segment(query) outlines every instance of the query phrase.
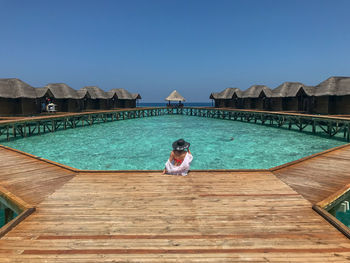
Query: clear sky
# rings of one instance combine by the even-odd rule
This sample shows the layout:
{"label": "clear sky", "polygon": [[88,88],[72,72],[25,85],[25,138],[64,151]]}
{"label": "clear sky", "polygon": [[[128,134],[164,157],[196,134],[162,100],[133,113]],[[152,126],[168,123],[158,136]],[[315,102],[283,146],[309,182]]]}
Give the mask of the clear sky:
{"label": "clear sky", "polygon": [[309,85],[316,85],[330,76],[350,76],[350,0],[241,0],[211,0],[172,0],[76,1],[0,0],[0,78],[17,77],[35,87],[43,86],[49,83],[64,82],[76,90],[88,85],[96,85],[105,90],[121,88],[140,93],[144,102],[161,102],[174,89],[178,90],[188,101],[197,102],[209,101],[209,93],[220,91],[228,87],[238,87],[244,90],[255,84],[263,84],[273,88],[285,81],[299,81]]}

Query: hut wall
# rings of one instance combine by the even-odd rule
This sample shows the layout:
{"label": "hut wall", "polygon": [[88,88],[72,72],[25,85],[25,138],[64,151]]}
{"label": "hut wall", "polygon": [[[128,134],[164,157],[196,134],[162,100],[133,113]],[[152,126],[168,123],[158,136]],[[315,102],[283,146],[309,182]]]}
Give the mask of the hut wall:
{"label": "hut wall", "polygon": [[222,99],[216,99],[215,102],[215,107],[217,108],[221,108],[226,107],[226,100]]}
{"label": "hut wall", "polygon": [[250,100],[250,109],[257,109],[258,103],[258,98],[252,98],[248,99]]}
{"label": "hut wall", "polygon": [[20,100],[21,110],[20,114],[26,115],[35,114],[40,112],[40,103],[38,103],[37,104],[36,99],[22,98]]}
{"label": "hut wall", "polygon": [[220,99],[219,102],[219,108],[223,108],[226,107],[226,100],[222,99]]}
{"label": "hut wall", "polygon": [[227,99],[226,107],[235,108],[236,107],[234,99],[229,99],[228,101]]}
{"label": "hut wall", "polygon": [[268,99],[270,100],[270,109],[273,111],[281,111],[283,110],[282,103],[282,98],[280,97],[275,97],[277,98],[272,98]]}
{"label": "hut wall", "polygon": [[124,108],[135,108],[136,106],[136,100],[125,100],[124,104]]}
{"label": "hut wall", "polygon": [[87,110],[94,110],[99,108],[98,101],[95,99],[87,99],[85,102],[85,107],[83,107]]}
{"label": "hut wall", "polygon": [[123,108],[125,103],[124,104],[124,100],[121,100],[118,99],[114,100],[114,108]]}
{"label": "hut wall", "polygon": [[255,100],[255,108],[258,110],[264,110],[265,108],[265,103],[263,99],[264,98],[258,98],[256,99]]}
{"label": "hut wall", "polygon": [[67,110],[69,112],[79,112],[80,110],[79,103],[78,105],[78,100],[76,99],[67,99],[67,105],[68,103]]}
{"label": "hut wall", "polygon": [[350,114],[350,95],[346,95],[348,96],[337,96],[336,99],[336,114]]}
{"label": "hut wall", "polygon": [[112,109],[117,108],[117,99],[110,99],[109,102],[110,108]]}
{"label": "hut wall", "polygon": [[20,104],[19,103],[19,99],[0,98],[0,114],[5,116],[10,115],[20,114],[21,110]]}
{"label": "hut wall", "polygon": [[321,96],[319,97],[315,97],[314,113],[319,114],[329,114],[329,108],[328,110],[329,102],[329,96]]}
{"label": "hut wall", "polygon": [[233,109],[237,109],[241,108],[241,102],[239,98],[235,98],[231,100],[229,100],[229,101],[228,107],[235,108]]}
{"label": "hut wall", "polygon": [[242,109],[244,107],[243,103],[243,99],[241,98],[237,98],[235,101],[235,105],[237,109]]}
{"label": "hut wall", "polygon": [[61,112],[65,112],[69,111],[67,109],[67,104],[66,104],[64,99],[53,99],[52,101],[56,106],[56,110]]}
{"label": "hut wall", "polygon": [[296,97],[285,97],[287,98],[283,98],[283,110],[288,111],[298,111],[298,98]]}
{"label": "hut wall", "polygon": [[251,99],[248,98],[244,98],[243,101],[243,108],[246,109],[251,109]]}
{"label": "hut wall", "polygon": [[125,108],[125,100],[121,100],[119,98],[116,102],[116,107],[119,108]]}
{"label": "hut wall", "polygon": [[304,96],[301,101],[301,104],[299,106],[301,111],[305,112],[306,113],[313,113],[313,99],[314,101],[313,97],[305,96]]}
{"label": "hut wall", "polygon": [[215,108],[218,108],[219,106],[219,101],[216,99],[214,100],[215,104]]}
{"label": "hut wall", "polygon": [[109,109],[109,104],[107,99],[99,99],[99,106],[98,104],[99,109],[100,109],[104,110]]}

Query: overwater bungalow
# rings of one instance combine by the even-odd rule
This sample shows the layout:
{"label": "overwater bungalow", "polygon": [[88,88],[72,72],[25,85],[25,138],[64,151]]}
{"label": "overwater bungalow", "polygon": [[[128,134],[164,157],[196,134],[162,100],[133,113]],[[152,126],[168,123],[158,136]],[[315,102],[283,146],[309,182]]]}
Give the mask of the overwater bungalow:
{"label": "overwater bungalow", "polygon": [[111,101],[111,108],[132,108],[136,107],[136,102],[137,96],[135,99],[134,97],[131,93],[126,90],[122,88],[118,88],[120,89],[113,89],[108,92],[109,97]]}
{"label": "overwater bungalow", "polygon": [[96,110],[100,109],[104,110],[110,108],[110,98],[109,94],[101,89],[97,86],[87,86],[77,91],[80,92],[84,92],[84,91],[88,93],[88,95],[83,101],[83,109],[86,110]]}
{"label": "overwater bungalow", "polygon": [[65,112],[78,112],[82,110],[82,105],[81,101],[87,96],[87,93],[83,92],[78,92],[67,85],[63,83],[51,83],[53,84],[49,84],[44,87],[45,88],[50,91],[53,97],[50,97],[51,101],[53,101],[53,103],[57,105],[56,107],[58,111]]}
{"label": "overwater bungalow", "polygon": [[270,98],[272,93],[271,89],[264,85],[253,85],[248,89],[242,92],[243,106],[246,109],[268,110],[270,110],[270,107],[268,98]]}
{"label": "overwater bungalow", "polygon": [[270,98],[270,102],[271,110],[278,111],[295,111],[311,113],[313,105],[312,105],[314,100],[312,96],[312,92],[313,88],[305,85],[299,82],[284,82],[273,90]]}
{"label": "overwater bungalow", "polygon": [[2,116],[13,115],[28,115],[37,113],[40,108],[40,106],[36,98],[37,97],[35,89],[33,87],[19,79],[15,78],[4,78],[0,80],[0,113]]}
{"label": "overwater bungalow", "polygon": [[132,96],[135,103],[134,107],[138,106],[137,105],[137,100],[142,99],[141,95],[138,93],[132,93]]}
{"label": "overwater bungalow", "polygon": [[315,101],[313,109],[314,112],[320,114],[350,114],[350,77],[331,77],[314,87],[314,91]]}
{"label": "overwater bungalow", "polygon": [[236,88],[227,88],[221,92],[217,93],[213,93],[210,95],[210,99],[213,99],[215,102],[215,107],[227,107],[238,108],[242,108],[242,102],[241,95],[242,97],[242,92],[240,89]]}

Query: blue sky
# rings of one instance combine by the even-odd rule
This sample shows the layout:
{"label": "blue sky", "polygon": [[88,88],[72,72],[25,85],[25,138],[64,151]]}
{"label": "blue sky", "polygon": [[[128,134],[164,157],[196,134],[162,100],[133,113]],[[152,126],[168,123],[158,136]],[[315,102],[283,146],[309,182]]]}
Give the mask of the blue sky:
{"label": "blue sky", "polygon": [[273,88],[285,81],[299,81],[309,85],[316,85],[330,76],[350,76],[350,17],[347,13],[350,9],[350,1],[344,0],[323,1],[319,0],[289,0],[195,1],[146,0],[104,1],[34,1],[0,0],[0,78],[17,77],[35,87],[43,86],[49,83],[63,82],[76,89],[89,85],[96,85],[105,90],[121,88],[140,93],[144,102],[153,102],[162,101],[175,88],[190,102],[209,101],[209,93],[220,91],[228,87],[238,87],[244,90],[255,84],[263,84]]}

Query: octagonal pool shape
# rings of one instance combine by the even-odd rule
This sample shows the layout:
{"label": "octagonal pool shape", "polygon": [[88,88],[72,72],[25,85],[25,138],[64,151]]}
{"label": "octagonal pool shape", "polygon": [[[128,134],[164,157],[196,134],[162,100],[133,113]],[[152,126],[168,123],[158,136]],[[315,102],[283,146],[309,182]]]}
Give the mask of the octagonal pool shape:
{"label": "octagonal pool shape", "polygon": [[194,156],[191,169],[267,169],[311,155],[347,143],[342,138],[329,138],[307,133],[243,122],[190,116],[180,115],[166,115],[153,117],[112,122],[67,130],[14,140],[3,144],[10,147],[82,170],[156,170],[163,169],[171,151],[172,142],[182,137],[191,143],[191,150]]}

